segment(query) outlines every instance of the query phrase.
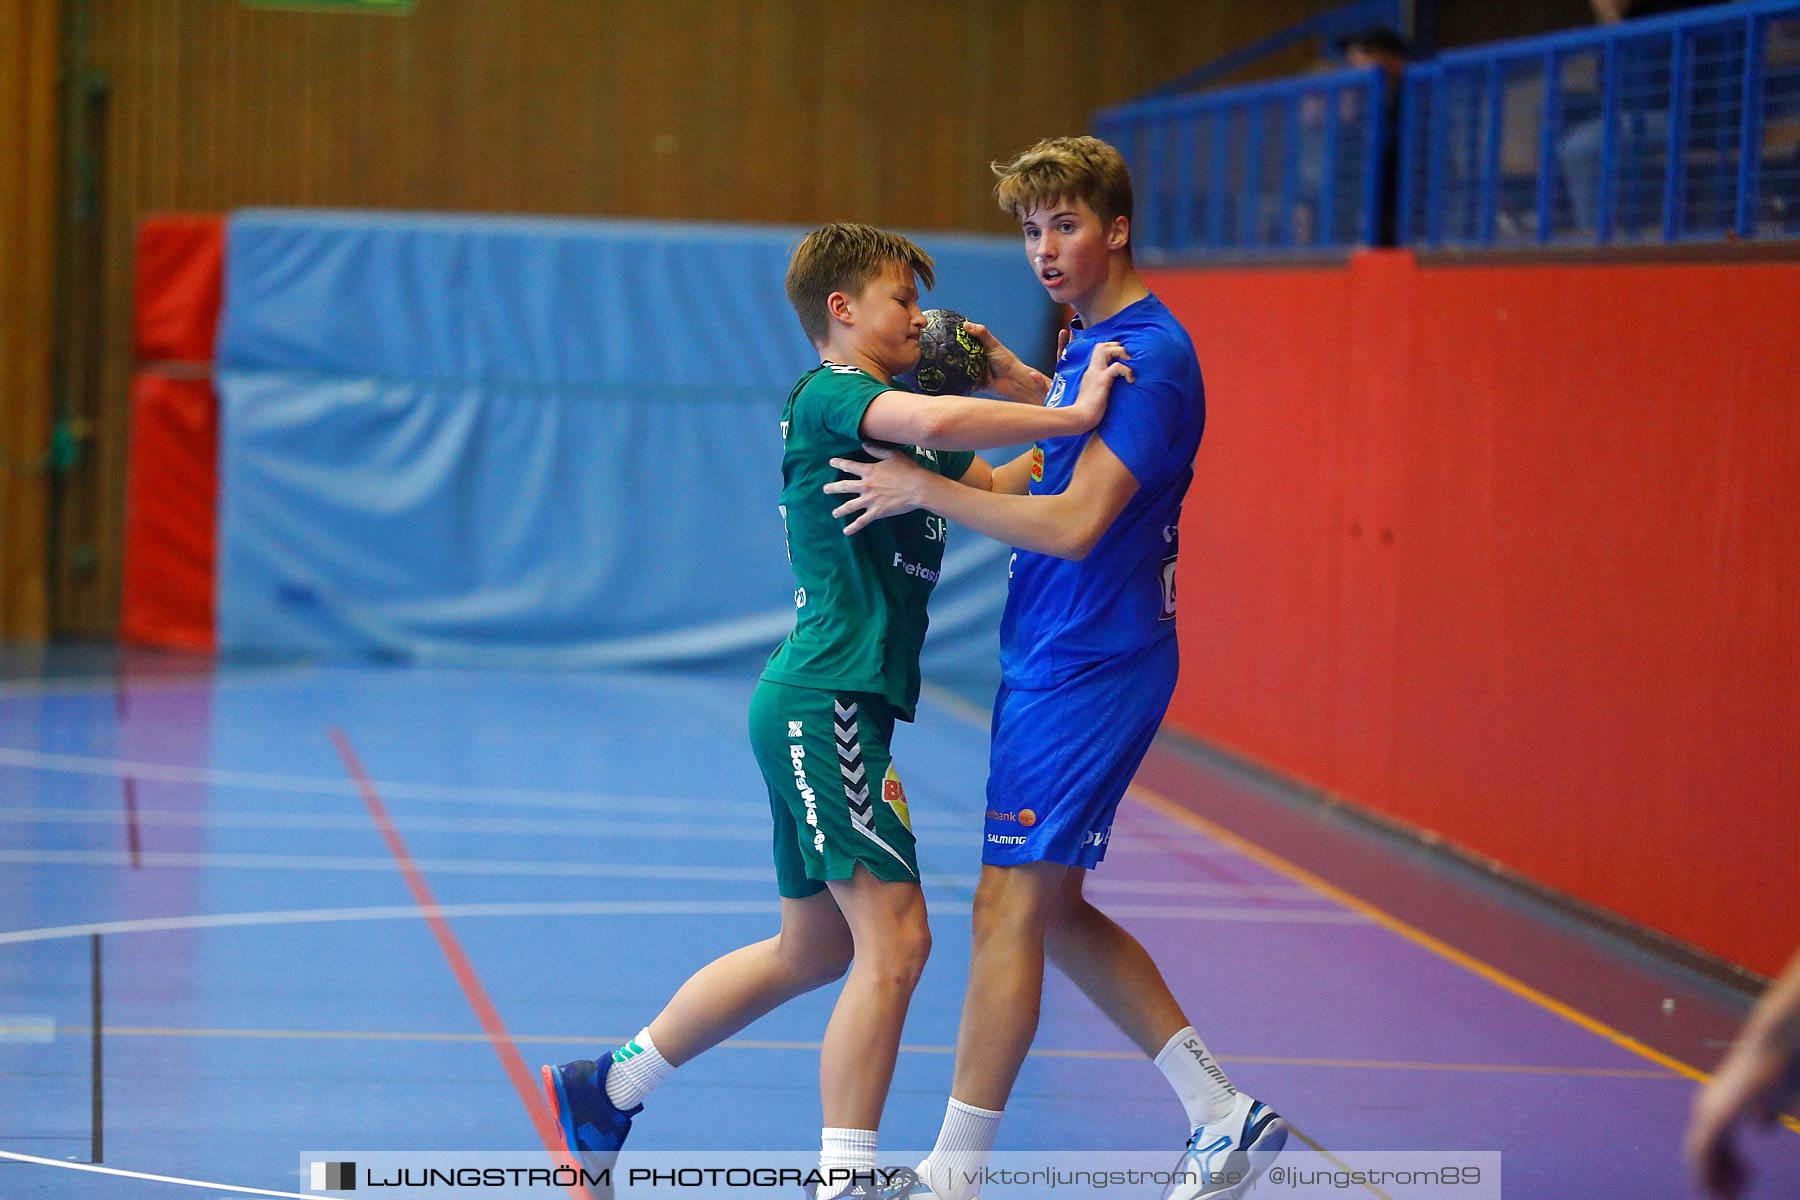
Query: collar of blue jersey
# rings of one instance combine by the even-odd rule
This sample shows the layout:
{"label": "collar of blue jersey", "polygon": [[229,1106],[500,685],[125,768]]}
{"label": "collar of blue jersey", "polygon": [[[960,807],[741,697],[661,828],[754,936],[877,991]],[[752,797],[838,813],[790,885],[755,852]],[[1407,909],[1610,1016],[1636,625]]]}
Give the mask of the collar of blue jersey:
{"label": "collar of blue jersey", "polygon": [[1070,327],[1073,334],[1077,335],[1094,333],[1105,329],[1109,326],[1119,322],[1128,315],[1143,306],[1156,301],[1155,293],[1151,293],[1132,303],[1091,328],[1087,326],[1078,314],[1072,319]]}

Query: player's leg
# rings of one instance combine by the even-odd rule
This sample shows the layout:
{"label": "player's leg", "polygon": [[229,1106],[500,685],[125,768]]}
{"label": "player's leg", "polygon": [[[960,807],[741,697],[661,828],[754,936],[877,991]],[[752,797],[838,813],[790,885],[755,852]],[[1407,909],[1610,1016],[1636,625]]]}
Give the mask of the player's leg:
{"label": "player's leg", "polygon": [[1241,1096],[1182,1011],[1151,956],[1139,941],[1083,897],[1082,888],[1086,872],[1073,872],[1048,929],[1047,944],[1049,959],[1133,1042],[1157,1064],[1179,1096],[1193,1131],[1229,1120]]}
{"label": "player's leg", "polygon": [[657,1018],[631,1041],[600,1058],[542,1067],[545,1089],[570,1151],[604,1153],[620,1149],[645,1098],[680,1065],[794,996],[841,977],[852,953],[850,930],[822,881],[824,862],[815,849],[816,826],[806,823],[812,796],[802,764],[785,736],[791,727],[808,724],[830,727],[832,698],[826,694],[764,684],[754,694],[750,710],[750,738],[769,793],[777,887],[782,899],[782,928],[775,937],[734,951],[710,963],[686,982]]}
{"label": "player's leg", "polygon": [[821,1168],[833,1173],[817,1193],[820,1200],[852,1193],[848,1172],[872,1172],[876,1165],[877,1130],[894,1069],[905,1015],[930,949],[930,939],[906,801],[888,751],[894,715],[881,701],[867,697],[833,697],[823,747],[807,741],[810,725],[792,734],[794,746],[807,750],[814,801],[819,869],[849,926],[854,944],[854,959],[825,1035],[820,1067],[822,1109]]}
{"label": "player's leg", "polygon": [[1008,1097],[1036,1034],[1041,1006],[1046,931],[1064,892],[1064,879],[1073,868],[1054,862],[1034,862],[1003,866],[985,865],[975,896],[969,981],[960,1025],[951,1096],[937,1142],[918,1172],[931,1194],[946,1200],[967,1200],[977,1194],[976,1182],[990,1155]]}
{"label": "player's leg", "polygon": [[773,937],[729,952],[692,974],[653,1021],[634,1038],[597,1061],[580,1060],[543,1069],[546,1090],[572,1150],[617,1150],[647,1097],[679,1067],[788,1000],[841,978],[853,954],[850,930],[831,895],[822,888],[807,898],[783,896],[781,930]]}
{"label": "player's leg", "polygon": [[1055,862],[1035,862],[1009,866],[984,866],[973,903],[970,975],[959,1034],[952,1095],[966,1104],[990,1110],[1002,1110],[1035,1036],[1040,1011],[1048,927],[1062,898],[1066,877],[1075,869]]}
{"label": "player's leg", "polygon": [[[782,898],[782,926],[776,936],[741,948],[716,959],[689,978],[646,1029],[651,1042],[672,1067],[678,1067],[789,1000],[842,978],[852,959],[851,929],[830,893],[824,891],[806,899]],[[640,1101],[643,1093],[625,1095],[626,1106]]]}
{"label": "player's leg", "polygon": [[[1046,934],[1050,958],[1155,1063],[1183,1104],[1192,1132],[1183,1163],[1193,1179],[1170,1192],[1178,1200],[1235,1193],[1264,1170],[1286,1141],[1287,1124],[1267,1106],[1238,1091],[1181,1010],[1153,959],[1138,940],[1086,900],[1083,893],[1086,870],[1069,875]],[[1176,681],[1174,643],[1150,652],[1123,674],[1125,686],[1113,687],[1103,675],[1092,680],[1067,699],[1078,710],[1107,713],[1109,742],[1070,742],[1063,764],[1070,778],[1083,781],[1084,811],[1079,823],[1101,833],[1088,839],[1075,861],[1096,869],[1103,857],[1116,810],[1152,743]]]}
{"label": "player's leg", "polygon": [[1069,871],[1047,931],[1046,947],[1049,960],[1080,989],[1138,1048],[1154,1058],[1189,1023],[1151,956],[1137,939],[1088,901],[1082,892],[1087,871]]}
{"label": "player's leg", "polygon": [[[1196,1135],[1188,1159],[1210,1175],[1241,1163],[1241,1153],[1278,1150],[1287,1128],[1263,1106],[1237,1093],[1190,1026],[1143,945],[1089,904],[1081,893],[1083,875],[1104,859],[1117,806],[1153,740],[1172,693],[1178,662],[1172,639],[1108,668],[1085,672],[1058,687],[1037,692],[1003,688],[995,706],[982,885],[994,877],[987,927],[1037,948],[1039,984],[1046,949],[1108,1016],[1155,1060],[1182,1100]],[[973,1192],[937,1169],[950,1150],[985,1161],[1011,1084],[1031,1041],[1028,1031],[999,1046],[996,1038],[971,1039],[971,1021],[983,1021],[987,1004],[976,992],[1004,986],[1007,959],[999,951],[983,954],[982,905],[978,896],[976,948],[955,1087],[939,1142],[925,1163],[938,1194],[949,1200],[966,1200]],[[1034,867],[1053,884],[1023,891],[1016,886],[1025,867]],[[1021,990],[1010,998],[1015,1006],[1029,1005],[1034,1030],[1041,991]]]}
{"label": "player's leg", "polygon": [[880,880],[859,865],[851,879],[831,882],[830,889],[852,932],[856,947],[853,962],[825,1033],[820,1070],[822,1105],[827,1127],[876,1130],[892,1078],[907,1008],[931,949],[924,898],[918,884]]}

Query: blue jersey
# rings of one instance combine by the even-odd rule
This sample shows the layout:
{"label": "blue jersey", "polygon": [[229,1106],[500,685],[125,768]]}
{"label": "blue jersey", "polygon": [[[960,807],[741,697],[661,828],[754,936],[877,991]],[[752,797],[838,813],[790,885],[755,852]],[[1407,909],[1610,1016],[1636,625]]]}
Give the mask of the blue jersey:
{"label": "blue jersey", "polygon": [[1042,454],[1041,478],[1034,462],[1031,495],[1064,492],[1089,437],[1099,436],[1135,477],[1139,489],[1083,561],[1070,561],[1021,549],[1014,552],[1001,634],[1003,678],[1012,689],[1054,688],[1087,666],[1144,648],[1175,633],[1174,576],[1181,505],[1193,475],[1192,466],[1203,432],[1205,413],[1202,375],[1190,336],[1164,304],[1152,294],[1091,328],[1078,327],[1056,366],[1047,407],[1074,401],[1096,343],[1115,340],[1126,347],[1136,382],[1114,381],[1106,415],[1091,433],[1046,440],[1035,449]]}

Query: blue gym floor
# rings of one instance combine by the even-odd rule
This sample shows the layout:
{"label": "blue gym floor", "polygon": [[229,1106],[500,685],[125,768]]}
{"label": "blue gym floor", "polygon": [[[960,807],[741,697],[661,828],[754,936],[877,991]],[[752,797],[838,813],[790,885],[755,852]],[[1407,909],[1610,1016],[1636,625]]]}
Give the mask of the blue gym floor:
{"label": "blue gym floor", "polygon": [[[298,1155],[310,1149],[531,1149],[540,1145],[516,1070],[606,1050],[639,1030],[690,970],[776,926],[766,802],[743,732],[753,675],[520,674],[366,667],[177,665],[126,677],[105,661],[90,675],[0,682],[0,1197],[221,1195],[224,1187],[306,1195]],[[1146,943],[1237,1084],[1283,1111],[1307,1140],[1327,1150],[1501,1151],[1507,1197],[1660,1199],[1691,1196],[1677,1153],[1694,1084],[1679,1067],[1710,1069],[1746,1008],[1742,998],[1173,742],[1153,752],[1089,893]],[[934,690],[895,744],[919,839],[936,948],[914,1003],[882,1132],[884,1147],[928,1147],[943,1113],[967,964],[969,903],[978,867],[986,741],[985,711]],[[818,1138],[817,1049],[835,987],[790,1004],[676,1074],[637,1123],[633,1149],[813,1149]],[[1163,1080],[1063,979],[1051,977],[1038,1042],[1007,1113],[1002,1147],[1177,1151],[1187,1131]],[[1800,1195],[1800,1136],[1780,1128],[1753,1143],[1758,1196]],[[104,1172],[93,1170],[92,948],[101,934]],[[437,930],[416,906],[427,897],[439,905]]]}

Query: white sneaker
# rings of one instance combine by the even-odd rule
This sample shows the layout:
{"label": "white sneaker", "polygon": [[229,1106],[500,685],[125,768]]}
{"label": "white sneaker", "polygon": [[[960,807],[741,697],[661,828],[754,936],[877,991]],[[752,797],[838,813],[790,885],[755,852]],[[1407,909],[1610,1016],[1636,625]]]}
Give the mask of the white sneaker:
{"label": "white sneaker", "polygon": [[940,1196],[931,1189],[931,1185],[909,1171],[906,1178],[897,1179],[886,1190],[870,1194],[880,1196],[880,1200],[940,1200]]}
{"label": "white sneaker", "polygon": [[1165,1200],[1233,1200],[1246,1195],[1284,1146],[1290,1129],[1284,1119],[1266,1105],[1240,1092],[1229,1113],[1218,1121],[1199,1127],[1191,1137],[1177,1171],[1182,1176],[1165,1195]]}
{"label": "white sneaker", "polygon": [[895,1172],[886,1185],[863,1193],[853,1193],[858,1196],[866,1195],[879,1200],[939,1200],[938,1194],[911,1168],[900,1168]]}

